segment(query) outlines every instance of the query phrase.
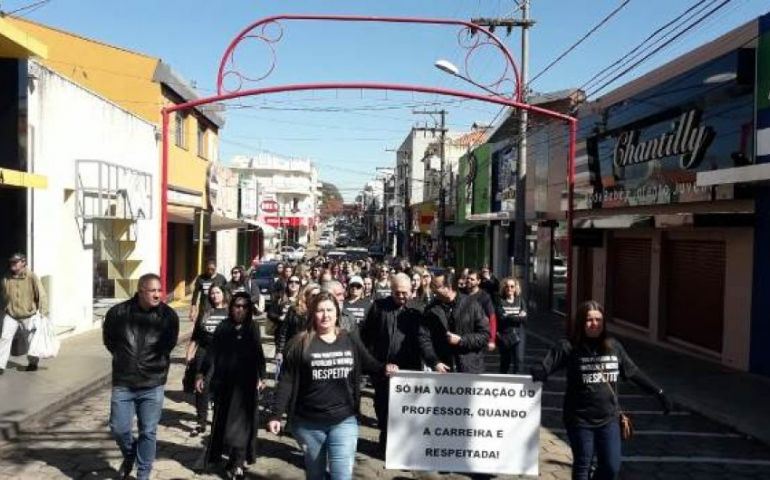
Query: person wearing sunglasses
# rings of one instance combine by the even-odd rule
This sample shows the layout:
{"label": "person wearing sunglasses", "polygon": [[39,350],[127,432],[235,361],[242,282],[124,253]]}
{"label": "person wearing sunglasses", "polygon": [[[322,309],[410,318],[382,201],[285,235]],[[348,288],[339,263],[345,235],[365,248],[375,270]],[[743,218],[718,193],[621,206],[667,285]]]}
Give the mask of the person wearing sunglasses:
{"label": "person wearing sunglasses", "polygon": [[372,305],[372,299],[364,297],[364,281],[360,276],[356,275],[350,278],[347,290],[347,296],[343,304],[343,309],[349,311],[353,316],[358,324],[362,322]]}
{"label": "person wearing sunglasses", "polygon": [[228,459],[225,467],[228,478],[244,478],[244,466],[256,462],[257,433],[259,426],[259,392],[263,389],[266,376],[266,363],[262,346],[259,325],[253,318],[253,306],[250,296],[244,292],[238,292],[230,300],[228,317],[217,327],[201,369],[196,378],[196,391],[202,391],[208,387],[214,394],[214,415],[211,435],[208,442],[205,456],[206,466],[222,462],[225,455]]}
{"label": "person wearing sunglasses", "polygon": [[242,267],[236,265],[231,271],[231,277],[226,286],[226,287],[230,294],[234,294],[240,292],[248,292],[248,283]]}
{"label": "person wearing sunglasses", "polygon": [[499,327],[497,335],[500,357],[499,371],[503,374],[508,374],[512,363],[514,374],[522,373],[524,365],[524,356],[526,335],[524,326],[527,317],[526,306],[521,294],[521,288],[518,280],[512,277],[503,279],[500,290],[500,296],[496,306]]}

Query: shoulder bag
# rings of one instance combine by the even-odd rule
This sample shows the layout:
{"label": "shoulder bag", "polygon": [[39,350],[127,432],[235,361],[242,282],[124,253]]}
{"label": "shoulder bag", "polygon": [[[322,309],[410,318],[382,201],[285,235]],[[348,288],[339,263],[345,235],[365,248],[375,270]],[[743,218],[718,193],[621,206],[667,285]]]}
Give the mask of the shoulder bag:
{"label": "shoulder bag", "polygon": [[634,429],[633,422],[629,414],[625,413],[620,406],[618,396],[616,391],[612,386],[603,372],[602,373],[602,378],[607,386],[610,390],[613,396],[615,403],[618,407],[619,413],[619,418],[618,418],[622,440],[630,440],[634,434]]}

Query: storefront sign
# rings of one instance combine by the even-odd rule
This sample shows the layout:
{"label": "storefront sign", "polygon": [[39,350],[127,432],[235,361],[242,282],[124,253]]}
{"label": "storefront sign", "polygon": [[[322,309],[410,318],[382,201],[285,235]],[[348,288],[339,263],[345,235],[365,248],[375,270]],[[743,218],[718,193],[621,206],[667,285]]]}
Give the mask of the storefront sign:
{"label": "storefront sign", "polygon": [[532,382],[530,376],[510,375],[476,375],[455,373],[445,374],[402,371],[390,380],[388,435],[386,462],[386,469],[396,469],[524,475],[538,475],[541,386]]}
{"label": "storefront sign", "polygon": [[303,225],[303,219],[299,217],[284,217],[268,216],[263,218],[265,223],[273,227],[299,227]]}
{"label": "storefront sign", "polygon": [[492,177],[493,181],[492,185],[493,191],[492,212],[511,212],[515,211],[515,207],[517,176],[516,172],[518,153],[515,146],[510,145],[495,152],[492,156]]}
{"label": "storefront sign", "polygon": [[698,173],[720,171],[754,164],[754,79],[745,72],[753,71],[753,56],[742,49],[738,49],[627,98],[600,111],[588,109],[580,121],[591,134],[578,142],[579,152],[576,161],[575,209],[617,208],[752,198],[751,186],[737,184],[697,185]]}
{"label": "storefront sign", "polygon": [[701,123],[701,112],[697,110],[691,110],[680,116],[677,121],[673,122],[671,131],[662,134],[656,137],[640,142],[640,130],[634,130],[620,134],[615,145],[613,161],[616,168],[637,164],[674,156],[678,156],[681,169],[691,169],[699,163],[714,136],[714,130]]}

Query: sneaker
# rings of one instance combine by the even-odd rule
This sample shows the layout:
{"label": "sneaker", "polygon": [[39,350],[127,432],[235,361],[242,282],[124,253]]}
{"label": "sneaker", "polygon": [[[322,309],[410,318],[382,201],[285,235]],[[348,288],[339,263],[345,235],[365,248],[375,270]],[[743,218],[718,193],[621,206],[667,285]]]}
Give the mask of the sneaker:
{"label": "sneaker", "polygon": [[33,372],[38,370],[38,364],[34,363],[33,364],[29,364],[25,369],[25,371],[29,372]]}

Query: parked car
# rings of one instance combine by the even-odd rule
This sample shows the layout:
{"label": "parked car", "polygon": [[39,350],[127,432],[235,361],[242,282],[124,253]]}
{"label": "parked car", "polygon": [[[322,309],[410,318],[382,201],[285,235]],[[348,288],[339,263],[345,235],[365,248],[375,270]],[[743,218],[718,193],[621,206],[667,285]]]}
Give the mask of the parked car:
{"label": "parked car", "polygon": [[296,247],[290,246],[282,246],[279,252],[281,258],[285,261],[299,262],[303,260],[305,253],[305,248],[300,245]]}
{"label": "parked car", "polygon": [[277,270],[277,266],[279,262],[275,261],[261,263],[251,272],[250,281],[255,282],[259,285],[259,290],[261,294],[264,297],[266,306],[270,303],[275,280],[278,274]]}
{"label": "parked car", "polygon": [[553,277],[558,278],[566,278],[567,274],[567,270],[566,259],[562,257],[554,257],[553,262]]}

